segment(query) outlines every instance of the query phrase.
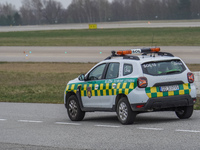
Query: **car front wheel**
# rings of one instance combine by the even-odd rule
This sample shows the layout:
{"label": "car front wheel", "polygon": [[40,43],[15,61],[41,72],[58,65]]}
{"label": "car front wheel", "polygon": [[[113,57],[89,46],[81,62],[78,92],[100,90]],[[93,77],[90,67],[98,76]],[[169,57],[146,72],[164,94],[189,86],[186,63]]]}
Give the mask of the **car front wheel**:
{"label": "car front wheel", "polygon": [[125,125],[130,124],[132,124],[134,121],[136,117],[136,112],[133,112],[128,101],[126,97],[124,97],[120,99],[117,105],[117,113],[118,119],[121,123]]}
{"label": "car front wheel", "polygon": [[67,110],[69,118],[73,121],[79,121],[83,120],[84,116],[85,116],[85,112],[82,111],[79,104],[77,97],[75,95],[71,95],[73,96],[70,96],[67,102]]}

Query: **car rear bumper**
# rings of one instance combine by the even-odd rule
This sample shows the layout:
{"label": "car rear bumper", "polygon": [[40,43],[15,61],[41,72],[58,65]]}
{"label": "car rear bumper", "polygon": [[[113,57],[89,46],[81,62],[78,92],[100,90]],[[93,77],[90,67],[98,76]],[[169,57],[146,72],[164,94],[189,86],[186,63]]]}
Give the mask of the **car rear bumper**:
{"label": "car rear bumper", "polygon": [[[141,111],[156,110],[160,110],[168,108],[173,108],[185,106],[190,106],[194,105],[194,103],[193,98],[189,95],[179,95],[177,96],[172,96],[157,98],[150,98],[147,102],[147,103],[136,104],[132,104],[131,107],[133,111]],[[143,107],[140,106],[144,105],[143,106]],[[138,107],[139,106],[141,107]]]}

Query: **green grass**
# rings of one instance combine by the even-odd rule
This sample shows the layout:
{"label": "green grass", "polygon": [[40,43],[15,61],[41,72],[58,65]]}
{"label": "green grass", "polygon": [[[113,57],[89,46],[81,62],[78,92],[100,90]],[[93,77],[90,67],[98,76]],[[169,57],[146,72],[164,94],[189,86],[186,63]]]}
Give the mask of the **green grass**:
{"label": "green grass", "polygon": [[35,73],[15,72],[0,72],[1,79],[0,82],[4,85],[0,87],[0,96],[1,94],[0,101],[3,102],[17,102],[38,103],[63,103],[63,97],[64,91],[66,84],[66,82],[78,76],[78,74],[74,73],[70,74],[69,72],[68,74],[62,73]]}
{"label": "green grass", "polygon": [[64,91],[68,81],[73,79],[77,77],[81,74],[86,72],[95,64],[65,63],[0,63],[0,102],[15,102],[38,103],[63,103]]}
{"label": "green grass", "polygon": [[[91,30],[87,29],[83,30],[65,30],[45,31],[41,31],[11,32],[0,32],[0,46],[147,46],[151,45],[156,46],[200,46],[200,27],[186,27],[184,28],[137,28],[115,29],[103,29]],[[154,39],[152,44],[152,38]]]}
{"label": "green grass", "polygon": [[69,74],[71,73],[41,73],[15,72],[0,72],[1,79],[0,80],[1,85],[0,88],[0,101],[3,102],[16,102],[37,103],[63,103],[63,97],[64,91],[66,84],[67,81],[78,76],[79,75],[75,73]]}

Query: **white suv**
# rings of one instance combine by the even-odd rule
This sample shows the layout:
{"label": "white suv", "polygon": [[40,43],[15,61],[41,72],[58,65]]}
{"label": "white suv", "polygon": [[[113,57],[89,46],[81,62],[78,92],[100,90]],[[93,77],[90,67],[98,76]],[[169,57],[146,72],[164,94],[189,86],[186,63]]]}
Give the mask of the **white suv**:
{"label": "white suv", "polygon": [[[69,117],[72,121],[79,121],[83,119],[85,115],[85,112],[102,111],[116,111],[119,121],[123,124],[132,124],[134,121],[137,114],[143,112],[170,110],[175,111],[176,115],[181,119],[190,118],[193,113],[193,106],[196,101],[196,89],[194,83],[194,76],[180,58],[176,57],[169,53],[164,52],[160,52],[160,48],[144,48],[142,49],[133,49],[125,51],[112,52],[112,55],[94,66],[89,72],[84,75],[81,75],[67,84],[64,94],[64,101]],[[141,55],[130,55],[134,53],[141,53]]]}

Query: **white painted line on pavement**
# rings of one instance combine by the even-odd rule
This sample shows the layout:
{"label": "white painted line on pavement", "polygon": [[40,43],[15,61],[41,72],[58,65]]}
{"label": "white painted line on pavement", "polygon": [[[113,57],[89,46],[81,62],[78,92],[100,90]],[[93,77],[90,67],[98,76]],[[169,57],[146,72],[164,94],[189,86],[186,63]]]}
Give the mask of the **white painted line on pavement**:
{"label": "white painted line on pavement", "polygon": [[101,127],[114,128],[119,128],[120,126],[107,125],[94,125],[97,127]]}
{"label": "white painted line on pavement", "polygon": [[200,131],[196,130],[184,130],[178,129],[174,131],[179,132],[185,132],[196,133],[200,133]]}
{"label": "white painted line on pavement", "polygon": [[6,121],[6,119],[0,119],[0,121]]}
{"label": "white painted line on pavement", "polygon": [[18,120],[18,122],[33,123],[42,123],[44,121],[40,121],[28,120]]}
{"label": "white painted line on pavement", "polygon": [[150,128],[142,127],[138,127],[138,129],[143,130],[150,130],[161,131],[165,129],[161,128]]}
{"label": "white painted line on pavement", "polygon": [[76,126],[82,125],[77,123],[73,123],[61,122],[55,122],[55,124],[66,125],[78,125]]}

